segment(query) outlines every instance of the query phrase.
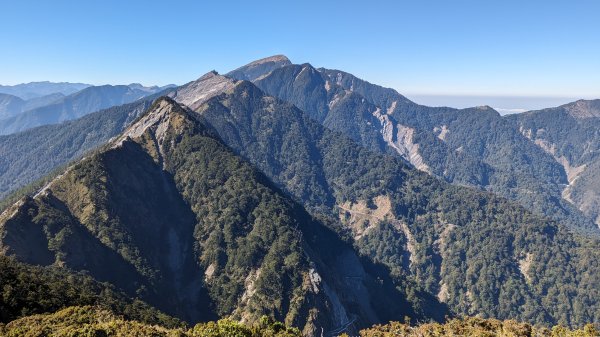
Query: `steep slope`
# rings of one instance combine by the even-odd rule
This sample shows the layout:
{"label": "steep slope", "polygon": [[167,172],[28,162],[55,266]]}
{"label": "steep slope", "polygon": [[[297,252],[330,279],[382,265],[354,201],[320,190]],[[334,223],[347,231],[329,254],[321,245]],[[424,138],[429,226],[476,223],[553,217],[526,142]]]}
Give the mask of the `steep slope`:
{"label": "steep slope", "polygon": [[54,125],[49,125],[35,128],[19,133],[4,136],[0,136],[0,200],[12,192],[37,180],[61,166],[66,164],[94,148],[107,142],[110,138],[118,135],[148,108],[157,95],[152,95],[138,101],[124,105],[110,108],[93,113],[76,120]]}
{"label": "steep slope", "polygon": [[518,202],[534,212],[552,217],[572,227],[588,231],[598,231],[592,220],[561,197],[562,186],[567,182],[567,175],[562,166],[549,155],[533,144],[493,109],[486,107],[459,110],[448,108],[433,108],[415,104],[393,90],[377,86],[340,71],[314,68],[308,64],[286,66],[273,70],[256,80],[255,84],[269,94],[294,104],[330,129],[342,132],[369,149],[400,156],[417,168],[458,185],[466,185],[493,192]]}
{"label": "steep slope", "polygon": [[[356,331],[360,327],[402,315],[425,317],[406,301],[403,294],[381,268],[364,261],[332,232],[275,189],[265,177],[227,149],[196,116],[165,97],[155,102],[152,108],[120,137],[102,150],[70,167],[34,197],[23,199],[0,216],[0,251],[27,263],[65,266],[75,270],[85,270],[96,279],[109,282],[131,294],[135,294],[168,313],[190,321],[203,320],[225,315],[252,321],[266,313],[303,329],[308,336],[321,331]],[[203,79],[209,82],[214,76],[207,75]],[[437,319],[446,313],[439,309]]]}
{"label": "steep slope", "polygon": [[281,99],[291,102],[304,111],[309,112],[313,118],[329,128],[346,134],[359,143],[367,147],[383,151],[392,150],[381,136],[380,117],[381,119],[380,109],[353,92],[334,85],[325,80],[319,72],[308,64],[302,65],[290,65],[276,69],[257,80],[256,84],[266,92]]}
{"label": "steep slope", "polygon": [[146,88],[135,86],[113,86],[107,85],[90,87],[65,97],[48,105],[38,107],[18,114],[12,117],[4,119],[0,125],[0,134],[3,135],[14,133],[32,128],[38,126],[49,124],[54,124],[78,118],[90,113],[103,109],[132,102],[144,97],[163,90],[164,89],[156,87]]}
{"label": "steep slope", "polygon": [[[35,198],[25,199],[4,213],[0,222],[0,248],[26,261],[41,264],[56,264],[89,271],[96,278],[112,282],[132,294],[136,293],[167,312],[190,320],[231,313],[236,317],[252,319],[265,312],[312,332],[319,326],[334,332],[346,327],[351,331],[372,321],[394,319],[407,315],[423,318],[443,316],[445,312],[432,297],[448,304],[455,313],[519,319],[542,324],[560,323],[572,325],[599,321],[599,295],[598,241],[581,237],[560,225],[533,214],[501,198],[466,188],[447,185],[406,165],[400,157],[412,160],[391,145],[418,143],[424,137],[434,137],[444,147],[453,129],[441,127],[432,132],[409,125],[402,128],[393,112],[380,120],[392,122],[392,138],[373,152],[355,144],[375,137],[368,132],[350,138],[321,126],[331,116],[329,127],[344,132],[361,121],[361,116],[379,108],[355,92],[356,82],[346,89],[324,78],[324,92],[333,91],[353,104],[366,103],[342,123],[329,106],[335,94],[321,101],[327,103],[323,114],[303,111],[269,96],[251,84],[210,73],[171,94],[176,100],[194,109],[199,115],[181,109],[168,100],[162,100],[115,143],[71,168]],[[458,111],[458,118],[496,130],[497,116],[490,108]],[[440,116],[416,113],[418,125],[440,125],[447,109],[439,109]],[[320,74],[304,65],[290,72],[294,77],[318,80]],[[470,149],[486,148],[498,135],[482,139],[472,129]],[[543,153],[543,159],[522,157],[523,162],[558,164],[550,154]],[[536,153],[544,151],[517,131],[516,137]],[[317,87],[300,95],[321,97],[323,91]],[[194,252],[178,263],[174,252]],[[533,176],[547,167],[526,167]],[[361,252],[360,258],[339,236]],[[271,70],[267,78],[289,67]],[[304,90],[304,86],[290,86],[292,92]],[[491,147],[495,156],[507,150]],[[412,106],[398,98],[396,105]],[[380,151],[391,152],[395,157],[376,153]],[[512,124],[506,119],[497,128]],[[187,311],[200,305],[201,312]],[[262,171],[256,172],[244,159]],[[281,194],[270,181],[288,195]],[[348,117],[343,108],[337,113]]]}
{"label": "steep slope", "polygon": [[564,109],[569,115],[579,120],[583,119],[596,118],[600,118],[600,98],[595,100],[581,100],[561,106],[560,108]]}
{"label": "steep slope", "polygon": [[574,228],[598,232],[591,220],[561,198],[562,185],[568,182],[567,172],[548,154],[532,144],[513,125],[491,108],[483,107],[459,110],[447,108],[432,108],[419,105],[411,102],[391,89],[382,88],[340,71],[321,69],[330,79],[335,78],[343,87],[350,88],[377,104],[391,108],[390,114],[400,123],[413,128],[419,132],[418,142],[425,162],[434,174],[452,183],[476,186],[516,201],[533,211],[553,218]]}
{"label": "steep slope", "polygon": [[[249,82],[241,82],[225,93],[209,99],[195,109],[213,127],[223,141],[255,165],[285,191],[299,201],[314,214],[323,215],[338,232],[351,238],[362,254],[388,266],[395,275],[415,280],[458,313],[520,319],[542,324],[554,323],[575,324],[599,320],[598,283],[600,271],[594,262],[598,257],[598,241],[590,241],[549,220],[536,216],[512,203],[485,193],[442,183],[426,174],[411,169],[400,160],[363,149],[341,134],[330,131],[293,106],[268,96]],[[226,81],[225,77],[214,75],[210,81]],[[175,100],[186,101],[191,98],[176,95]]]}
{"label": "steep slope", "polygon": [[564,168],[567,178],[562,187],[562,198],[575,206],[594,221],[600,227],[600,183],[598,179],[600,168],[600,100],[594,101],[579,101],[558,107],[525,113],[506,117],[509,121],[513,122],[523,135],[541,149],[550,155]]}
{"label": "steep slope", "polygon": [[76,83],[70,83],[66,82],[56,83],[46,81],[44,82],[33,82],[14,85],[0,85],[0,93],[10,94],[18,97],[24,100],[30,100],[30,99],[58,93],[65,95],[69,95],[91,86],[90,84]]}

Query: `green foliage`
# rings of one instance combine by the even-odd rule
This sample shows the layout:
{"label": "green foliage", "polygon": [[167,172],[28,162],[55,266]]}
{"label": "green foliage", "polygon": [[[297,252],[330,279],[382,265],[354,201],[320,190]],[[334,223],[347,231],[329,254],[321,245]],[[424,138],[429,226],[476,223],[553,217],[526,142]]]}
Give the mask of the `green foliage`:
{"label": "green foliage", "polygon": [[[597,232],[594,214],[584,214],[561,197],[561,191],[568,182],[565,170],[560,163],[538,145],[534,143],[535,139],[527,139],[521,132],[533,129],[533,135],[554,133],[546,139],[550,148],[554,144],[556,158],[565,156],[573,168],[580,165],[580,160],[571,154],[584,152],[589,156],[597,152],[594,144],[598,144],[597,121],[590,119],[585,123],[578,123],[555,112],[545,111],[539,114],[522,114],[504,117],[489,107],[480,107],[460,110],[446,107],[429,107],[415,104],[392,89],[380,87],[357,78],[350,74],[335,70],[319,69],[325,78],[360,96],[383,111],[389,109],[387,117],[391,124],[397,124],[414,129],[413,142],[418,144],[420,153],[431,173],[451,183],[471,186],[488,191],[518,202],[533,212],[547,216],[583,232]],[[282,70],[256,82],[259,86],[271,94],[296,104],[299,97],[281,95],[277,88],[268,86],[269,81],[280,81]],[[342,132],[349,137],[355,138],[360,128],[336,128],[335,125],[343,125],[346,119],[354,115],[356,110],[350,109],[325,126]],[[372,150],[381,151],[379,147],[362,140],[361,144]],[[442,140],[439,136],[442,128],[448,130]],[[298,105],[312,115],[308,107]],[[516,124],[516,120],[525,121]]]}
{"label": "green foliage", "polygon": [[[436,315],[425,308],[436,307],[433,303],[419,304],[423,291],[437,297],[444,293],[444,300],[455,313],[507,319],[513,318],[541,324],[564,324],[572,326],[600,320],[599,281],[600,271],[594,261],[600,257],[595,249],[599,243],[595,238],[588,239],[550,220],[535,215],[514,203],[473,189],[448,185],[426,174],[410,169],[399,159],[375,153],[357,145],[349,138],[324,128],[300,111],[286,104],[270,100],[251,85],[240,84],[232,94],[210,100],[201,114],[217,132],[224,142],[255,165],[279,186],[314,214],[326,218],[339,235],[347,238],[354,235],[351,226],[339,227],[340,206],[345,203],[363,201],[373,210],[375,198],[382,196],[390,200],[391,209],[384,220],[373,222],[371,231],[354,242],[356,248],[373,262],[385,264],[404,286],[405,296],[429,315]],[[408,233],[413,237],[412,252],[408,248]],[[542,171],[534,171],[533,176],[543,175]]]}
{"label": "green foliage", "polygon": [[138,320],[150,324],[160,324],[171,327],[182,325],[179,321],[162,313],[141,301],[131,299],[107,283],[99,283],[88,275],[71,272],[65,269],[56,267],[37,267],[20,263],[9,257],[0,256],[0,322],[7,323],[20,317],[42,313],[53,312],[66,307],[76,305],[94,305],[109,309],[122,315],[128,319]]}
{"label": "green foliage", "polygon": [[[7,337],[38,336],[64,337],[71,336],[88,336],[92,337],[105,336],[207,337],[298,337],[303,336],[299,330],[265,317],[253,324],[244,324],[228,318],[195,325],[192,329],[176,328],[168,328],[158,325],[151,325],[127,319],[103,308],[90,306],[68,307],[53,314],[36,315],[25,317],[0,326],[0,334]],[[408,323],[391,322],[384,325],[377,325],[360,331],[360,337],[442,337],[449,336],[506,337],[599,337],[600,333],[594,325],[589,324],[580,329],[569,329],[562,326],[556,326],[551,329],[532,326],[528,324],[510,320],[506,321],[468,317],[461,319],[451,319],[444,323],[425,323],[413,326]],[[343,332],[342,337],[348,335]]]}
{"label": "green foliage", "polygon": [[472,317],[468,317],[463,319],[452,319],[443,324],[435,323],[429,323],[413,326],[397,322],[393,322],[383,325],[377,325],[359,332],[361,337],[422,337],[467,336],[490,337],[595,337],[600,336],[600,332],[591,324],[586,325],[581,329],[571,330],[562,326],[556,326],[551,329],[534,327],[526,323],[522,323],[511,320],[504,321],[493,319],[484,319]]}
{"label": "green foliage", "polygon": [[77,336],[86,337],[115,336],[192,337],[298,337],[302,336],[298,329],[288,327],[281,323],[266,319],[254,325],[246,325],[230,319],[223,319],[218,321],[198,324],[191,329],[178,328],[147,324],[125,318],[103,308],[91,306],[80,306],[67,308],[52,314],[30,316],[13,321],[4,326],[0,325],[0,334],[7,337],[40,336],[63,337]]}
{"label": "green foliage", "polygon": [[532,141],[552,149],[555,158],[561,158],[569,164],[572,176],[568,188],[564,193],[582,212],[597,223],[600,215],[600,195],[596,192],[600,190],[600,183],[597,178],[600,173],[600,118],[583,118],[577,115],[577,111],[584,114],[598,109],[599,100],[594,101],[580,101],[568,104],[560,107],[529,112],[517,115],[507,116],[508,120],[513,123],[514,127],[524,131]]}
{"label": "green foliage", "polygon": [[[35,198],[27,198],[7,212],[0,228],[2,249],[28,263],[64,265],[75,270],[84,270],[98,280],[110,282],[130,296],[137,296],[167,313],[190,322],[196,322],[229,315],[252,322],[265,314],[295,326],[312,328],[316,325],[333,328],[331,308],[321,282],[328,282],[329,291],[342,294],[341,305],[359,317],[363,310],[370,310],[354,296],[355,286],[341,282],[346,272],[338,260],[341,255],[360,273],[364,283],[359,296],[388,301],[389,305],[377,309],[389,317],[396,312],[412,314],[411,307],[405,305],[400,292],[394,289],[384,271],[368,274],[353,250],[302,208],[283,194],[265,177],[221,143],[200,121],[171,101],[162,100],[156,103],[145,118],[160,112],[166,101],[170,110],[159,136],[156,125],[150,126],[140,135],[106,147],[73,165]],[[32,250],[26,240],[36,242]],[[309,272],[318,280],[309,280]],[[140,125],[148,122],[143,118]]]}
{"label": "green foliage", "polygon": [[[599,297],[598,241],[579,236],[504,199],[471,189],[449,185],[408,167],[402,160],[362,148],[349,138],[325,128],[294,107],[271,98],[249,83],[238,83],[232,91],[213,98],[201,107],[201,115],[193,115],[166,99],[154,104],[149,115],[166,102],[173,106],[169,116],[140,121],[140,125],[149,125],[143,134],[107,148],[73,166],[44,193],[22,206],[3,226],[3,246],[25,260],[31,252],[18,244],[20,239],[34,237],[49,251],[36,257],[48,263],[60,263],[79,270],[88,270],[93,277],[113,283],[131,294],[135,294],[168,313],[195,322],[215,314],[255,322],[263,313],[299,327],[333,326],[330,303],[312,277],[328,285],[346,311],[362,320],[355,324],[365,326],[369,315],[388,321],[407,314],[418,319],[441,319],[447,312],[444,303],[455,313],[524,320],[533,323],[575,325],[600,320]],[[368,213],[380,207],[374,204],[379,196],[389,201],[389,209],[369,224],[369,231],[360,237],[342,212],[341,205],[365,202]]]}
{"label": "green foliage", "polygon": [[301,332],[295,328],[288,327],[281,323],[268,318],[267,316],[263,316],[260,321],[252,325],[248,326],[230,319],[223,319],[216,322],[211,322],[198,324],[190,331],[192,337],[298,337],[302,336]]}

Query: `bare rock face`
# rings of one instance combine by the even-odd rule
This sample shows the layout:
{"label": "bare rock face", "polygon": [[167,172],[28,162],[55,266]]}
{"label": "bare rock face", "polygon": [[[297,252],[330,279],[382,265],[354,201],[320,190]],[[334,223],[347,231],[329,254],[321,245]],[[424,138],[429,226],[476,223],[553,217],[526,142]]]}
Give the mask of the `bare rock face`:
{"label": "bare rock face", "polygon": [[193,110],[195,110],[208,100],[233,88],[237,81],[227,77],[220,75],[217,72],[213,71],[204,75],[197,80],[189,83],[180,88],[169,96],[178,102],[186,106]]}
{"label": "bare rock face", "polygon": [[572,116],[579,119],[596,118],[600,117],[600,100],[580,100],[573,103],[568,104],[563,106],[566,111]]}
{"label": "bare rock face", "polygon": [[419,152],[419,145],[413,141],[415,132],[415,129],[394,122],[388,114],[381,114],[381,110],[379,108],[372,114],[380,121],[381,127],[381,134],[384,141],[402,157],[409,162],[416,168],[425,172],[432,172]]}
{"label": "bare rock face", "polygon": [[261,59],[257,60],[239,68],[228,73],[227,76],[240,79],[251,81],[255,81],[269,73],[273,70],[291,64],[290,60],[286,56],[282,55],[273,55],[275,56],[268,57]]}

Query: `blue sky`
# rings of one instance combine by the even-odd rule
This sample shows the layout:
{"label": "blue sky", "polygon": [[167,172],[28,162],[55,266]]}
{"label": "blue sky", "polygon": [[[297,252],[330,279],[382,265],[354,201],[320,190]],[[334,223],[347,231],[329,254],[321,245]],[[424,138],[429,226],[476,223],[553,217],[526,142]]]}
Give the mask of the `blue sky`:
{"label": "blue sky", "polygon": [[83,82],[95,84],[140,82],[144,84],[186,83],[213,69],[225,72],[255,59],[274,54],[285,54],[295,63],[309,62],[314,65],[346,70],[372,82],[395,88],[406,95],[542,96],[600,98],[600,1],[328,1],[60,1],[0,0],[0,40],[3,46],[0,55],[0,84],[12,84],[41,80]]}

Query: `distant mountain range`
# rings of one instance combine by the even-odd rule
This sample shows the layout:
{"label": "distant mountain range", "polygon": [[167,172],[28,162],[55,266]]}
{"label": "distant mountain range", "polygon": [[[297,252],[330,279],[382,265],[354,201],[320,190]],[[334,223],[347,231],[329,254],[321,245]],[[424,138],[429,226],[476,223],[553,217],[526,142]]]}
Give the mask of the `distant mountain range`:
{"label": "distant mountain range", "polygon": [[132,122],[148,109],[157,95],[151,95],[131,103],[104,109],[75,120],[62,123],[38,127],[17,133],[0,137],[0,199],[6,196],[11,192],[37,180],[59,167],[83,155],[88,151],[107,142],[110,138],[119,134]]}
{"label": "distant mountain range", "polygon": [[9,134],[18,132],[38,126],[49,124],[54,124],[78,118],[95,111],[132,102],[141,98],[164,90],[173,87],[173,85],[162,87],[145,87],[139,84],[113,86],[109,85],[99,86],[90,86],[64,97],[63,93],[53,93],[46,96],[38,97],[25,101],[15,96],[0,94],[0,134]]}
{"label": "distant mountain range", "polygon": [[467,108],[476,106],[487,105],[491,106],[502,115],[520,113],[528,111],[542,109],[547,107],[558,106],[578,100],[578,97],[544,96],[516,96],[496,95],[492,96],[482,95],[447,94],[443,95],[429,94],[415,94],[406,95],[409,99],[422,105],[433,106],[447,106],[457,108]]}
{"label": "distant mountain range", "polygon": [[16,96],[24,100],[29,100],[31,99],[58,93],[67,96],[91,86],[90,84],[78,83],[71,83],[65,82],[57,83],[45,81],[43,82],[33,82],[15,85],[0,85],[0,93]]}
{"label": "distant mountain range", "polygon": [[21,113],[22,112],[38,108],[55,102],[65,97],[62,93],[54,93],[49,95],[33,98],[28,100],[24,100],[18,97],[12,95],[4,94],[0,94],[0,120],[3,120],[12,117]]}
{"label": "distant mountain range", "polygon": [[[488,106],[463,109],[420,106],[393,90],[374,85],[345,72],[294,64],[281,55],[252,62],[223,76],[213,71],[190,83],[63,123],[38,127],[0,138],[0,190],[6,194],[49,173],[45,178],[4,199],[0,221],[0,253],[7,256],[0,265],[15,276],[0,279],[0,287],[13,289],[22,279],[35,279],[41,268],[80,279],[89,278],[85,288],[60,280],[68,276],[44,280],[54,289],[56,283],[111,306],[117,313],[151,322],[167,321],[158,311],[191,323],[225,316],[256,323],[264,314],[301,329],[305,336],[355,334],[362,328],[408,316],[420,322],[464,315],[514,319],[545,326],[560,324],[572,326],[600,322],[600,231],[597,226],[597,205],[598,101],[579,101],[565,106],[504,117]],[[4,291],[12,306],[0,306],[0,318],[51,311],[28,301],[17,301]],[[80,298],[70,299],[41,287],[29,290],[27,299],[45,296],[58,307],[90,304]],[[72,101],[91,87],[61,100],[64,116],[77,117]],[[82,99],[81,111],[93,110],[95,99]],[[127,92],[142,89],[109,87],[101,90]]]}

